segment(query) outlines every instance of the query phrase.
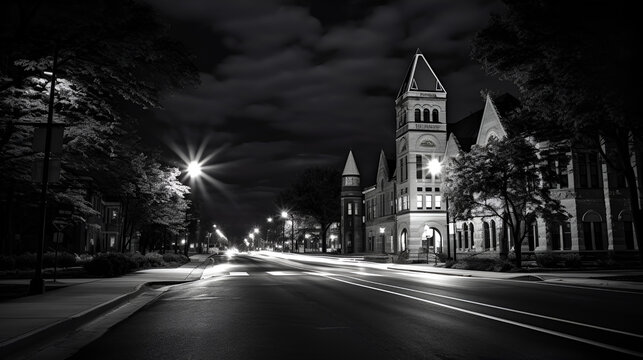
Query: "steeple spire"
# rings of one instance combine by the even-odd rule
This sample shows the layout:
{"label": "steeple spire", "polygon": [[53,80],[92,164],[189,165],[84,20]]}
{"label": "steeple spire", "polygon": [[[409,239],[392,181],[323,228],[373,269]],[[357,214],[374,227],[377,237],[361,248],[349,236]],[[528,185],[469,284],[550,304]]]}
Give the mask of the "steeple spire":
{"label": "steeple spire", "polygon": [[349,154],[343,171],[342,176],[359,176],[360,174],[353,156],[352,151],[349,151]]}
{"label": "steeple spire", "polygon": [[425,92],[442,93],[446,94],[446,91],[437,77],[435,73],[422,53],[419,48],[418,48],[409,67],[403,83],[398,93],[397,98],[398,98],[405,93],[410,91]]}

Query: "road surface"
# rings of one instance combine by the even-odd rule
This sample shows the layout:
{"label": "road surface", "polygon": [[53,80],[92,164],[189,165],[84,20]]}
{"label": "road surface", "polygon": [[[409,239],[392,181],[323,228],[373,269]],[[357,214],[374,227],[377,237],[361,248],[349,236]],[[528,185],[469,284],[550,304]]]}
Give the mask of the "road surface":
{"label": "road surface", "polygon": [[558,285],[534,281],[487,279],[387,270],[377,266],[346,261],[309,261],[261,254],[217,257],[217,264],[206,279],[173,287],[162,296],[110,330],[102,337],[80,350],[72,359],[437,359],[622,359],[643,357],[642,293],[637,292]]}

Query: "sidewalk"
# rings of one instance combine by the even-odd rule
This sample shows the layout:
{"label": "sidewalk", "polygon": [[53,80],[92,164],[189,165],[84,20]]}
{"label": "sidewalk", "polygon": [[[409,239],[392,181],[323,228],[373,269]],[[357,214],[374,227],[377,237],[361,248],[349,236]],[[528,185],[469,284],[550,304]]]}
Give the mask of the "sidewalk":
{"label": "sidewalk", "polygon": [[[146,285],[152,283],[168,285],[200,279],[203,272],[209,263],[206,254],[198,254],[190,257],[191,261],[178,268],[145,269],[117,278],[60,279],[57,283],[70,285],[41,295],[28,296],[10,300],[0,303],[0,358],[5,358],[5,355],[30,346],[49,337],[53,333],[60,333],[72,330],[77,327],[124,303],[149,289]],[[29,282],[29,280],[0,280],[3,283]]]}

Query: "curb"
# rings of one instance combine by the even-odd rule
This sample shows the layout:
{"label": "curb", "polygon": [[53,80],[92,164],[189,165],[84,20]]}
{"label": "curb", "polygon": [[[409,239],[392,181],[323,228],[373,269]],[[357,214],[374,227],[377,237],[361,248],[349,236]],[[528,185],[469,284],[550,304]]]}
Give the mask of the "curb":
{"label": "curb", "polygon": [[143,292],[148,283],[143,283],[138,285],[134,291],[120,296],[114,299],[105,302],[87,310],[83,311],[68,318],[60,320],[54,323],[31,331],[19,336],[0,343],[0,352],[5,356],[19,350],[27,345],[33,346],[33,342],[39,342],[50,337],[52,332],[67,332],[72,330],[87,322],[103,313],[108,311],[127,301]]}
{"label": "curb", "polygon": [[387,269],[391,270],[408,271],[412,272],[429,273],[434,274],[451,276],[468,277],[477,277],[475,276],[470,274],[448,273],[436,271],[431,271],[420,269],[416,269],[402,268],[394,266],[388,266]]}

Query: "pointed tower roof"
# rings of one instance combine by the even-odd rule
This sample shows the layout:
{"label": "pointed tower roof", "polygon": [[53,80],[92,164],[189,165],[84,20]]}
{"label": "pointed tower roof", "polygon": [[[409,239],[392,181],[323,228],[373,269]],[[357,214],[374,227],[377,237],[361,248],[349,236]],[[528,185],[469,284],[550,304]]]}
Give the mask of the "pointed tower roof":
{"label": "pointed tower roof", "polygon": [[397,99],[406,92],[411,91],[446,93],[446,91],[439,80],[424,56],[418,48],[409,67],[403,83],[397,95]]}
{"label": "pointed tower roof", "polygon": [[353,156],[352,151],[349,151],[348,157],[343,171],[342,176],[359,176],[360,174]]}

